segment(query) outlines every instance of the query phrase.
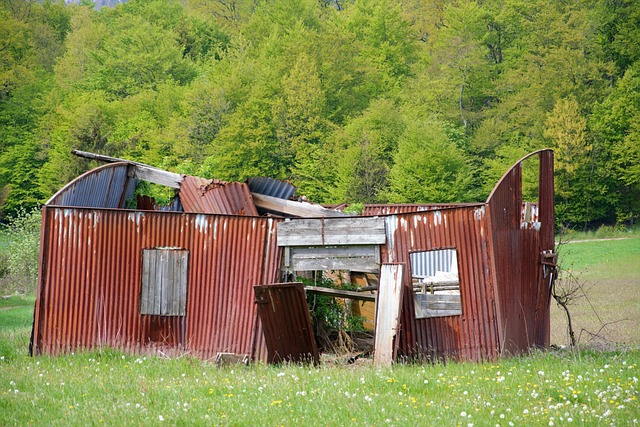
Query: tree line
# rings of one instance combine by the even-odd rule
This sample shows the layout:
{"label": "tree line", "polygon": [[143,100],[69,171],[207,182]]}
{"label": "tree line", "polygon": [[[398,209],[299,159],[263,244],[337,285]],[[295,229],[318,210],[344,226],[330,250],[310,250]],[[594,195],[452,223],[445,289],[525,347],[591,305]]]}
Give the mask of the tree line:
{"label": "tree line", "polygon": [[[258,175],[290,180],[307,199],[322,203],[417,203],[483,201],[504,171],[524,154],[548,146],[556,151],[556,211],[558,227],[582,228],[602,224],[633,223],[640,213],[640,43],[640,2],[629,0],[401,0],[133,0],[97,11],[89,1],[66,6],[63,1],[1,0],[0,13],[0,209],[5,218],[42,203],[68,181],[96,165],[70,155],[73,148],[134,160],[177,172],[234,181]],[[535,185],[527,190],[535,198]]]}

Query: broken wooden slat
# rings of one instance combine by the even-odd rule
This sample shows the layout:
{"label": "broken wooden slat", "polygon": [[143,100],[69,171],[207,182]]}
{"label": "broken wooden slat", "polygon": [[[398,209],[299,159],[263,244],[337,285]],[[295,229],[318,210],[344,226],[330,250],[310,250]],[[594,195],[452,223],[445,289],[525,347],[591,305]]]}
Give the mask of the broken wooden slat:
{"label": "broken wooden slat", "polygon": [[179,189],[183,178],[178,174],[147,166],[139,165],[135,164],[134,167],[134,174],[136,178],[153,183],[173,188]]}
{"label": "broken wooden slat", "polygon": [[348,216],[341,212],[328,209],[316,204],[292,201],[269,196],[252,192],[251,194],[255,205],[260,208],[279,213],[301,217],[311,218],[312,217],[329,217]]}
{"label": "broken wooden slat", "polygon": [[372,301],[376,301],[376,295],[372,294],[364,294],[359,292],[329,288],[311,286],[307,286],[304,288],[307,293],[311,293],[330,296],[342,298],[348,298],[353,300]]}
{"label": "broken wooden slat", "polygon": [[337,218],[303,219],[281,222],[278,226],[278,246],[309,246],[332,245],[380,245],[386,243],[386,232],[384,218],[368,217],[370,218]]}
{"label": "broken wooden slat", "polygon": [[400,316],[400,309],[402,301],[402,285],[404,266],[403,264],[383,264],[381,268],[379,289],[376,306],[376,317],[374,351],[374,364],[379,367],[384,366],[389,366],[394,361],[398,345],[396,338],[398,332]]}

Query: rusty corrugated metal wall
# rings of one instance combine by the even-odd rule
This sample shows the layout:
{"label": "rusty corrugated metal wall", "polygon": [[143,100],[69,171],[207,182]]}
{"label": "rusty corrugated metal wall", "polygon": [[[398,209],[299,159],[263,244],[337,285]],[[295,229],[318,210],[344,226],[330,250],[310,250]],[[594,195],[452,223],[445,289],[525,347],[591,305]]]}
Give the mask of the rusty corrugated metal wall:
{"label": "rusty corrugated metal wall", "polygon": [[[553,197],[554,193],[553,154],[552,150],[544,150],[531,154],[522,159],[503,176],[494,189],[487,202],[491,223],[496,281],[499,298],[500,314],[499,328],[503,341],[503,353],[518,354],[536,346],[545,347],[549,346],[549,321],[550,285],[549,278],[544,278],[542,260],[542,251],[554,251],[554,214]],[[523,205],[522,182],[522,162],[539,155],[538,215],[527,222],[523,222],[521,212]]]}
{"label": "rusty corrugated metal wall", "polygon": [[422,319],[416,319],[415,314],[411,274],[405,275],[405,296],[402,307],[400,333],[400,353],[409,357],[448,358],[462,360],[476,360],[495,359],[498,355],[497,320],[495,306],[495,290],[490,266],[487,261],[491,256],[491,247],[486,237],[490,233],[484,204],[463,207],[394,215],[387,217],[387,244],[383,251],[383,262],[405,263],[411,269],[410,252],[456,248],[458,256],[462,315]]}
{"label": "rusty corrugated metal wall", "polygon": [[[415,319],[413,297],[404,298],[401,316],[400,352],[408,357],[451,358],[461,360],[477,360],[494,359],[503,354],[517,354],[528,351],[533,346],[549,346],[549,294],[550,276],[544,277],[541,255],[542,251],[554,251],[553,174],[553,151],[541,150],[522,159],[503,176],[485,204],[445,205],[422,207],[425,211],[416,213],[400,213],[386,217],[387,243],[383,248],[383,262],[403,262],[411,269],[410,254],[414,252],[453,248],[457,250],[462,309],[463,315],[423,319]],[[537,215],[531,215],[529,222],[522,222],[522,210],[526,207],[522,198],[522,162],[533,156],[540,156]],[[383,206],[376,210],[368,210],[369,214],[382,214],[395,208]],[[413,295],[409,275],[405,281],[405,296]],[[404,212],[410,205],[400,205],[398,211]]]}
{"label": "rusty corrugated metal wall", "polygon": [[391,215],[396,214],[429,211],[454,207],[473,206],[478,203],[433,203],[431,204],[369,204],[365,205],[361,214],[363,216],[372,216]]}
{"label": "rusty corrugated metal wall", "polygon": [[[252,285],[277,282],[281,251],[276,245],[276,219],[163,212],[144,212],[46,206],[43,210],[40,279],[34,325],[34,353],[56,354],[74,349],[112,346],[134,351],[148,351],[158,347],[165,351],[183,350],[203,358],[215,357],[218,352],[227,352],[264,355],[264,345],[256,319]],[[159,247],[181,248],[189,252],[186,316],[149,316],[140,314],[142,249]]]}

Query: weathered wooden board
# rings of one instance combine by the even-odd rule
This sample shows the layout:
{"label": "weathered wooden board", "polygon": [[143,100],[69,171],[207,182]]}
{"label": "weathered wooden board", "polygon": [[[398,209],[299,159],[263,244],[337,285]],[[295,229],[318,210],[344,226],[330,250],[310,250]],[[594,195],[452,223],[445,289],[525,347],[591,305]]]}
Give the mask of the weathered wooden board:
{"label": "weathered wooden board", "polygon": [[286,200],[258,193],[252,192],[252,197],[255,205],[260,208],[279,213],[307,218],[314,217],[333,217],[348,216],[341,212],[328,209],[316,204]]}
{"label": "weathered wooden board", "polygon": [[279,246],[310,246],[333,245],[380,245],[386,243],[386,232],[384,219],[375,217],[363,217],[359,218],[336,218],[296,219],[278,223],[277,240]]}
{"label": "weathered wooden board", "polygon": [[415,314],[416,318],[425,318],[461,315],[462,311],[460,295],[420,293],[414,293],[414,300]]}
{"label": "weathered wooden board", "polygon": [[178,189],[180,187],[182,180],[182,176],[178,174],[143,165],[136,164],[134,167],[135,177],[142,180]]}
{"label": "weathered wooden board", "polygon": [[289,271],[340,270],[377,273],[380,266],[380,247],[377,245],[354,245],[352,246],[289,247],[285,248],[283,261],[285,269]]}
{"label": "weathered wooden board", "polygon": [[400,318],[400,310],[402,302],[402,284],[404,268],[404,264],[383,264],[380,273],[380,279],[376,310],[375,334],[374,349],[374,364],[377,366],[390,366],[395,359],[398,343],[397,336]]}
{"label": "weathered wooden board", "polygon": [[186,314],[187,275],[188,265],[188,251],[172,249],[143,249],[142,282],[140,301],[140,314],[166,316],[182,316]]}

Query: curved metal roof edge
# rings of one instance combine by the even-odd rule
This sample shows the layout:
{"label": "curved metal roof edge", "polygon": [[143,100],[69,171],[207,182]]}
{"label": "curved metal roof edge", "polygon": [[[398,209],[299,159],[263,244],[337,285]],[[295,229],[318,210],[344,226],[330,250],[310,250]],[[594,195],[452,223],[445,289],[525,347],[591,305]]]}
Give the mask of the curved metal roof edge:
{"label": "curved metal roof edge", "polygon": [[521,158],[510,167],[502,176],[498,181],[491,192],[487,199],[485,203],[489,203],[492,198],[494,194],[509,174],[525,160],[536,155],[540,156],[539,155],[544,152],[549,152],[553,153],[553,150],[549,148],[544,148],[546,149],[541,149],[530,153]]}
{"label": "curved metal roof edge", "polygon": [[70,188],[76,185],[83,180],[92,175],[97,174],[104,170],[111,168],[117,168],[124,167],[128,168],[131,163],[129,162],[119,162],[115,163],[111,163],[96,167],[90,170],[75,178],[69,182],[60,189],[45,202],[44,206],[58,206],[56,205],[52,205],[53,201],[60,196]]}

